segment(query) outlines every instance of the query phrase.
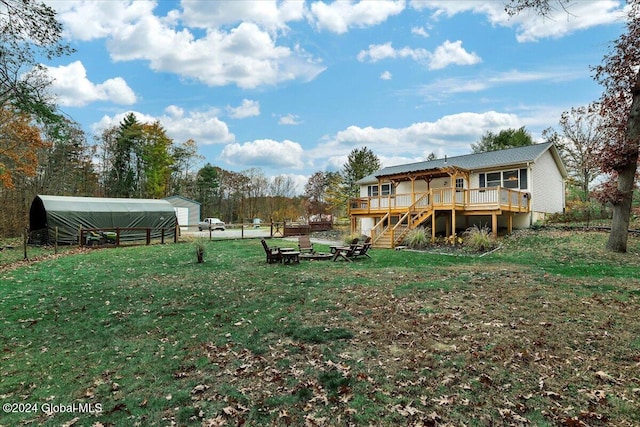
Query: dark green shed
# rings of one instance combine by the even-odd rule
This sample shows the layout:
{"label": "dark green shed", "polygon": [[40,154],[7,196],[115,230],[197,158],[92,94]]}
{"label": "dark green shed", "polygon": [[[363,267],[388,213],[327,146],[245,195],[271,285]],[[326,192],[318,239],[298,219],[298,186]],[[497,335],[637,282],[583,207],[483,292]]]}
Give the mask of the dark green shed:
{"label": "dark green shed", "polygon": [[[151,228],[151,238],[159,238],[164,227],[166,235],[173,232],[177,224],[176,214],[172,204],[165,200],[116,198],[72,197],[63,196],[37,195],[31,204],[29,221],[32,234],[36,232],[40,237],[41,243],[52,243],[55,238],[55,229],[58,228],[58,243],[65,243],[70,244],[78,242],[80,228],[114,229],[119,228]],[[122,231],[120,240],[125,241],[145,240],[146,236],[146,230]]]}

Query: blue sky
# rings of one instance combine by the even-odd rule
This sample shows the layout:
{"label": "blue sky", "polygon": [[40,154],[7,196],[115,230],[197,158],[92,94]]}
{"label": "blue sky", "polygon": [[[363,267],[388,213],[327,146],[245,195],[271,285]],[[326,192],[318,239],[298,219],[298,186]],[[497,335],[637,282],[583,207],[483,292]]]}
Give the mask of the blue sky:
{"label": "blue sky", "polygon": [[176,144],[193,138],[197,143],[204,162],[237,172],[258,167],[268,176],[287,175],[302,189],[308,177],[316,171],[340,170],[351,150],[366,146],[380,158],[384,166],[422,160],[433,151],[438,157],[466,154],[485,132],[525,126],[539,142],[543,128],[556,127],[562,112],[597,100],[602,90],[593,80],[590,67],[600,64],[609,42],[617,38],[623,29],[624,1],[575,1],[566,11],[559,7],[549,19],[526,14],[510,18],[504,11],[504,1],[473,0],[336,2],[322,1],[99,1],[47,0],[58,12],[58,19],[64,24],[66,40],[77,50],[74,54],[46,64],[53,79],[52,91],[62,109],[91,135],[119,123],[128,112],[134,112],[141,121],[159,121]]}

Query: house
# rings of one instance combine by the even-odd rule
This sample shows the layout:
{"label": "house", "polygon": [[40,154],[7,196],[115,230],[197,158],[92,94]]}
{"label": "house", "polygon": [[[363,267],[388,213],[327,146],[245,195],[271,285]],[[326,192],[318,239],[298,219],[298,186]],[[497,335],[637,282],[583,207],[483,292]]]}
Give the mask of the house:
{"label": "house", "polygon": [[465,155],[383,168],[357,182],[360,186],[360,197],[349,201],[349,213],[351,220],[351,231],[371,236],[375,247],[396,247],[410,230],[422,226],[431,227],[433,241],[438,233],[447,236],[466,229],[471,225],[488,226],[495,235],[501,227],[510,233],[513,228],[526,228],[551,213],[562,212],[565,206],[565,181],[567,173],[557,148],[552,142],[502,150]]}
{"label": "house", "polygon": [[177,216],[178,223],[183,231],[188,230],[188,227],[196,228],[200,220],[201,205],[199,202],[180,196],[175,195],[164,198],[173,206]]}

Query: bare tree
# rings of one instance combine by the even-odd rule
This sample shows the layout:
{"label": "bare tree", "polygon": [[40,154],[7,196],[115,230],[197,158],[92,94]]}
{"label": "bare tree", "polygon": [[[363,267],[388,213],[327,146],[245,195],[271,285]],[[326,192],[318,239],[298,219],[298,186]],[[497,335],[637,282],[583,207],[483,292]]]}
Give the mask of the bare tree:
{"label": "bare tree", "polygon": [[580,190],[580,198],[584,201],[590,201],[590,187],[595,178],[602,173],[598,164],[598,155],[603,143],[604,136],[601,130],[602,120],[598,112],[599,107],[595,104],[588,107],[577,107],[563,113],[559,122],[561,133],[559,146],[569,174]]}
{"label": "bare tree", "polygon": [[39,65],[40,58],[45,57],[50,59],[68,54],[73,51],[68,45],[61,43],[63,26],[56,20],[55,11],[44,3],[32,0],[0,0],[0,104],[4,105],[9,102],[20,109],[40,117],[51,116],[53,108],[47,98],[46,89],[51,84],[43,66]]}
{"label": "bare tree", "polygon": [[[599,102],[605,141],[600,151],[598,164],[602,171],[610,176],[610,181],[603,185],[599,200],[610,202],[613,207],[612,227],[607,244],[608,249],[615,252],[626,252],[627,248],[628,232],[637,168],[640,140],[640,0],[628,0],[626,32],[610,44],[610,53],[605,55],[602,64],[594,68],[594,78],[603,86],[604,90]],[[506,6],[507,13],[516,14],[527,9],[531,9],[544,16],[549,14],[555,7],[565,8],[572,0],[510,0]]]}

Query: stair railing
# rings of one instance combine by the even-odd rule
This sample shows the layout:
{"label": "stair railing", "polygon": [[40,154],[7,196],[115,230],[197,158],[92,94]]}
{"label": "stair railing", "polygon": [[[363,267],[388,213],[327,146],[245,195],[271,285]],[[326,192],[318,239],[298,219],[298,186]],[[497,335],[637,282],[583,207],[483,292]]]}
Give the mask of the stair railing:
{"label": "stair railing", "polygon": [[387,222],[389,221],[385,221],[389,219],[389,213],[386,213],[373,227],[370,232],[371,233],[372,243],[374,243],[383,235],[384,235],[388,227],[388,226],[383,225]]}
{"label": "stair railing", "polygon": [[[409,207],[405,213],[392,228],[391,241],[393,247],[402,240],[411,229],[415,228],[416,225],[423,221],[422,214],[426,211],[431,211],[432,207],[430,201],[430,196],[431,192],[425,193],[421,196]],[[418,220],[412,215],[417,212],[419,220]]]}

